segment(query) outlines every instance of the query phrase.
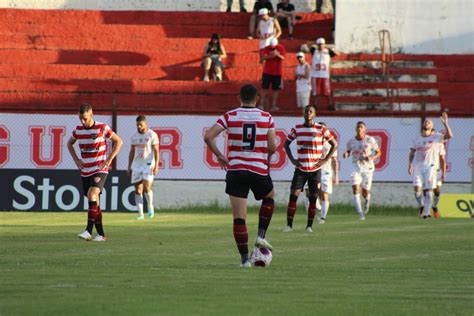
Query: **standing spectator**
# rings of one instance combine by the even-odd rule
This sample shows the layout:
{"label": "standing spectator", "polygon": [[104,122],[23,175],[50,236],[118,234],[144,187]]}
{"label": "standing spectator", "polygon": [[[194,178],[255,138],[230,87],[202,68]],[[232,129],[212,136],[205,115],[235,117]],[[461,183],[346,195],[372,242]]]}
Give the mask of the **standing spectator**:
{"label": "standing spectator", "polygon": [[[368,135],[365,123],[359,120],[356,125],[356,136],[348,141],[347,144],[346,150],[343,155],[344,160],[352,155],[352,171],[350,176],[353,194],[353,202],[361,220],[365,220],[365,214],[367,214],[369,210],[371,195],[370,193],[375,167],[374,161],[381,156],[381,152],[375,138]],[[365,200],[364,207],[362,207],[361,198],[361,191]]]}
{"label": "standing spectator", "polygon": [[[309,105],[305,107],[304,124],[298,124],[293,127],[288,135],[284,145],[285,150],[290,161],[295,167],[295,169],[292,181],[287,211],[287,225],[282,232],[289,232],[293,231],[293,221],[296,211],[298,197],[302,190],[306,182],[308,182],[309,194],[309,199],[308,216],[306,228],[306,232],[313,233],[312,226],[316,212],[316,204],[321,178],[321,169],[331,158],[337,148],[337,142],[327,127],[313,122],[316,115],[316,110],[313,106]],[[296,139],[297,151],[297,160],[293,155],[289,144]],[[323,145],[327,141],[331,147],[323,157]]]}
{"label": "standing spectator", "polygon": [[284,27],[288,28],[289,34],[289,39],[293,39],[293,28],[296,22],[295,8],[293,4],[290,3],[290,0],[282,0],[282,2],[278,4],[277,3],[277,8],[275,16],[276,16],[281,26]]}
{"label": "standing spectator", "polygon": [[305,54],[303,52],[299,52],[296,56],[298,61],[298,64],[295,69],[296,88],[297,102],[297,107],[302,109],[303,113],[306,106],[310,104],[311,82],[310,78],[311,70],[310,65],[306,62],[305,58]]}
{"label": "standing spectator", "polygon": [[336,6],[336,0],[330,0],[332,1],[326,0],[316,0],[314,13],[331,13],[335,14]]}
{"label": "standing spectator", "polygon": [[[240,10],[240,12],[247,12],[247,11],[244,4],[244,0],[239,0]],[[231,12],[232,4],[233,4],[233,0],[227,0],[227,8],[226,12]]]}
{"label": "standing spectator", "polygon": [[283,88],[282,69],[282,65],[285,58],[286,51],[283,45],[279,44],[277,38],[271,38],[269,46],[265,47],[262,53],[262,59],[264,63],[263,67],[262,80],[262,85],[260,105],[260,109],[265,109],[266,101],[267,90],[269,89],[271,84],[273,93],[272,98],[272,102],[271,111],[280,109],[277,106],[277,102],[279,91]]}
{"label": "standing spectator", "polygon": [[452,137],[452,132],[448,124],[448,115],[443,111],[441,118],[446,134],[437,133],[433,132],[433,121],[430,119],[425,119],[422,126],[421,134],[414,139],[410,148],[408,171],[409,175],[413,176],[413,185],[416,199],[419,206],[419,217],[429,218],[432,204],[433,192],[437,185],[436,177],[437,161],[439,158],[441,145]]}
{"label": "standing spectator", "polygon": [[332,105],[331,91],[330,82],[330,61],[332,57],[339,55],[339,53],[333,49],[327,48],[325,46],[325,38],[318,38],[316,41],[317,48],[311,46],[312,60],[312,68],[311,75],[312,91],[314,98],[314,103],[317,109],[319,102],[319,97],[322,96],[327,98],[330,105]]}
{"label": "standing spectator", "polygon": [[271,14],[274,11],[272,3],[268,0],[259,0],[254,4],[254,8],[251,15],[249,25],[249,30],[248,39],[253,39],[257,22],[258,14],[259,16],[259,11],[264,8],[268,10],[267,14]]}
{"label": "standing spectator", "polygon": [[209,42],[204,46],[203,55],[203,60],[202,65],[204,69],[205,74],[204,75],[203,81],[209,81],[209,72],[212,66],[214,72],[215,80],[220,82],[222,79],[222,74],[224,67],[222,60],[227,57],[226,52],[224,47],[220,41],[220,37],[218,33],[213,33]]}
{"label": "standing spectator", "polygon": [[259,13],[259,18],[260,18],[257,29],[257,35],[260,40],[260,50],[262,50],[269,45],[271,39],[273,38],[278,39],[281,35],[281,28],[279,24],[277,19],[275,19],[269,16],[268,10],[264,8],[265,9],[260,9]]}
{"label": "standing spectator", "polygon": [[[83,194],[88,198],[88,214],[86,230],[77,236],[86,241],[92,241],[105,242],[106,238],[102,222],[102,213],[100,207],[100,196],[107,178],[109,167],[113,160],[117,155],[123,144],[122,139],[106,124],[94,120],[92,107],[90,104],[85,103],[79,107],[79,117],[81,124],[75,127],[67,144],[68,150],[76,165],[80,171],[83,189]],[[106,146],[107,140],[113,141],[113,147],[111,153],[107,154]],[[95,225],[97,233],[96,237],[92,240],[92,232]],[[79,158],[74,147],[77,142],[81,158]]]}
{"label": "standing spectator", "polygon": [[[266,239],[266,233],[274,211],[274,192],[272,180],[269,174],[269,166],[271,155],[276,151],[275,134],[275,128],[272,116],[268,113],[255,108],[257,100],[257,90],[255,86],[248,84],[241,87],[239,97],[241,106],[223,114],[217,121],[206,133],[204,139],[209,148],[216,156],[221,167],[226,170],[226,192],[229,196],[233,214],[233,231],[236,244],[241,257],[241,267],[251,267],[248,248],[248,234],[246,222],[247,212],[247,200],[249,191],[252,191],[256,200],[262,200],[259,214],[258,231],[255,246],[262,248],[272,249],[271,245]],[[220,151],[216,144],[216,137],[220,134],[227,129],[227,141],[228,153],[227,157]]]}

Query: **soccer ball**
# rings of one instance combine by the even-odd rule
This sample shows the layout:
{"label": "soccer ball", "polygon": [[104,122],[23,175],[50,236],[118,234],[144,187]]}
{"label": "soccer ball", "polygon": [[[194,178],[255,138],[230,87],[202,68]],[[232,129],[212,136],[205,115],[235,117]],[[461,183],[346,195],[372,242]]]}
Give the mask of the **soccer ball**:
{"label": "soccer ball", "polygon": [[252,265],[262,267],[266,267],[270,265],[272,260],[272,253],[270,249],[264,248],[255,247],[251,252],[250,261]]}

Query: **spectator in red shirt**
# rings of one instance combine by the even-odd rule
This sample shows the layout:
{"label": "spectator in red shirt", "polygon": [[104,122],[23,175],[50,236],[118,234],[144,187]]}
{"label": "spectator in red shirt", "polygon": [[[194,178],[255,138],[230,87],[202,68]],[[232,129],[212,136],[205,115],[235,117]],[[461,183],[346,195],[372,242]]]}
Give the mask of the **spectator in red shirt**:
{"label": "spectator in red shirt", "polygon": [[286,51],[284,47],[280,44],[276,38],[272,38],[268,46],[263,49],[262,60],[264,63],[263,67],[262,82],[261,98],[259,107],[264,110],[266,109],[266,99],[267,91],[272,85],[272,102],[271,111],[279,110],[277,102],[279,91],[283,88],[282,73],[282,65],[285,58]]}

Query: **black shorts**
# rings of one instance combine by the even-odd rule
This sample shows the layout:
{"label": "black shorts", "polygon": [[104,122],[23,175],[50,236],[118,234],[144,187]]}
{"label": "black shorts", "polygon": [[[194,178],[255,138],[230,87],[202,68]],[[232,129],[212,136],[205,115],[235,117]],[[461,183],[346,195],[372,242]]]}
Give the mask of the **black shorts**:
{"label": "black shorts", "polygon": [[291,191],[298,190],[302,190],[306,182],[308,183],[309,192],[314,194],[318,193],[319,189],[319,185],[321,180],[321,170],[319,169],[313,172],[304,172],[296,168],[294,174],[291,185]]}
{"label": "black shorts", "polygon": [[279,23],[281,27],[286,28],[288,28],[288,19],[285,17],[279,17],[277,18]]}
{"label": "black shorts", "polygon": [[262,88],[265,89],[269,89],[271,83],[272,89],[273,90],[280,90],[282,87],[282,76],[271,75],[263,73],[262,76]]}
{"label": "black shorts", "polygon": [[249,171],[241,170],[235,171],[228,171],[226,175],[226,188],[225,192],[230,195],[235,197],[244,198],[248,197],[249,190],[252,191],[256,200],[261,200],[269,193],[273,190],[273,185],[271,177],[269,175],[265,176],[254,173]]}
{"label": "black shorts", "polygon": [[92,187],[99,187],[101,193],[108,175],[107,173],[97,173],[87,177],[82,177],[83,193],[86,197],[88,194],[89,188]]}

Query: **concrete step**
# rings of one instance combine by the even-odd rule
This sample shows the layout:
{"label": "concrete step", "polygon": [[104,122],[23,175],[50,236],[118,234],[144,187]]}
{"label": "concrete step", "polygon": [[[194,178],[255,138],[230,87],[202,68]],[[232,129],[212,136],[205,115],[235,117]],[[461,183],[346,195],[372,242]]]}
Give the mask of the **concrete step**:
{"label": "concrete step", "polygon": [[[385,82],[385,77],[382,75],[334,75],[331,77],[333,82],[371,82],[375,83],[380,82]],[[389,82],[436,82],[436,75],[412,75],[402,74],[400,75],[393,75],[389,76]]]}
{"label": "concrete step", "polygon": [[425,104],[413,103],[393,103],[391,106],[387,103],[336,103],[336,111],[355,111],[353,112],[361,111],[396,111],[401,112],[422,111],[424,107],[426,111],[435,112],[441,111],[441,105],[438,103],[429,103]]}
{"label": "concrete step", "polygon": [[[336,60],[331,62],[331,68],[335,69],[340,68],[361,68],[378,69],[382,69],[382,62],[379,60],[344,60],[340,61]],[[399,60],[394,61],[390,63],[390,68],[401,68],[434,69],[434,61],[421,61]]]}
{"label": "concrete step", "polygon": [[[387,97],[387,89],[333,89],[333,96],[375,96]],[[391,90],[392,96],[438,96],[438,89],[401,89],[393,88],[389,90]]]}

